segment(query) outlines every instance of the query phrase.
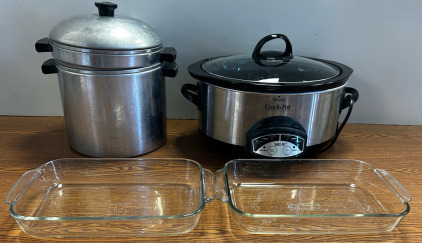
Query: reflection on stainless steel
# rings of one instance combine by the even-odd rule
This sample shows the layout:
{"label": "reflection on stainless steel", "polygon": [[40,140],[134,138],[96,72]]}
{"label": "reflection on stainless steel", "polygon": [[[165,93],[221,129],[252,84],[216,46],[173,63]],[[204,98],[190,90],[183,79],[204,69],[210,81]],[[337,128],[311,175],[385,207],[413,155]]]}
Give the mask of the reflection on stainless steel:
{"label": "reflection on stainless steel", "polygon": [[97,157],[125,157],[134,156],[152,151],[159,147],[166,141],[166,128],[165,91],[165,85],[164,78],[161,73],[161,64],[149,69],[144,68],[137,72],[126,74],[117,73],[104,75],[102,71],[90,71],[91,75],[81,75],[78,70],[58,65],[59,70],[58,75],[68,136],[71,147],[82,154]]}
{"label": "reflection on stainless steel", "polygon": [[[116,15],[112,17],[107,17],[88,14],[90,15],[78,15],[64,20],[59,23],[50,31],[49,38],[58,43],[62,43],[68,46],[96,49],[109,50],[122,50],[145,49],[160,45],[162,41],[158,34],[147,24],[141,20],[129,17]],[[124,30],[126,35],[121,35]]]}
{"label": "reflection on stainless steel", "polygon": [[343,95],[344,87],[342,86],[335,89],[311,93],[283,94],[259,93],[245,92],[218,87],[204,82],[200,82],[200,93],[203,97],[202,101],[207,103],[202,105],[202,111],[199,112],[199,128],[207,135],[215,139],[231,144],[243,146],[245,142],[245,133],[250,127],[263,118],[274,116],[287,116],[295,120],[307,129],[307,146],[317,145],[327,141],[335,135],[339,114],[339,105]]}
{"label": "reflection on stainless steel", "polygon": [[116,69],[126,69],[144,67],[154,65],[160,61],[160,54],[163,49],[162,45],[147,50],[109,51],[70,47],[66,46],[50,41],[50,42],[53,47],[52,56],[57,60],[63,63],[71,64],[73,66],[79,66],[87,68]]}

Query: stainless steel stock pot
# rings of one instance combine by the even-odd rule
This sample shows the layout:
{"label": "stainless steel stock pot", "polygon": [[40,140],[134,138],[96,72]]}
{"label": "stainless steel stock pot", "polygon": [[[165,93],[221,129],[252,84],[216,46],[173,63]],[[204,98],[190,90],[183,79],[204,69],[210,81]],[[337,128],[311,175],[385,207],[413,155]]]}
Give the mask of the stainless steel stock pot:
{"label": "stainless steel stock pot", "polygon": [[49,37],[41,39],[34,45],[38,52],[51,52],[54,59],[47,60],[42,66],[42,72],[46,74],[57,72],[65,119],[70,145],[76,152],[95,157],[131,157],[150,152],[160,147],[166,141],[166,117],[165,76],[174,77],[177,73],[177,66],[175,62],[176,52],[174,48],[163,47],[161,38],[144,22],[134,18],[114,15],[117,4],[106,2],[95,2],[100,14],[74,16],[64,20],[57,24],[50,32]]}
{"label": "stainless steel stock pot", "polygon": [[[287,36],[280,34],[273,34],[265,37],[258,42],[252,54],[221,57],[202,60],[189,66],[189,73],[198,80],[197,85],[185,84],[182,88],[182,94],[199,108],[199,130],[211,138],[233,145],[245,146],[246,150],[253,154],[271,157],[289,157],[298,156],[308,152],[325,150],[334,143],[351,113],[353,104],[358,98],[358,92],[354,89],[346,86],[348,79],[352,73],[352,69],[342,64],[321,59],[293,56],[292,51],[292,46]],[[262,46],[274,39],[283,39],[286,46],[284,52],[276,51],[263,51]],[[350,108],[342,124],[338,128],[338,119],[341,111],[346,108]]]}

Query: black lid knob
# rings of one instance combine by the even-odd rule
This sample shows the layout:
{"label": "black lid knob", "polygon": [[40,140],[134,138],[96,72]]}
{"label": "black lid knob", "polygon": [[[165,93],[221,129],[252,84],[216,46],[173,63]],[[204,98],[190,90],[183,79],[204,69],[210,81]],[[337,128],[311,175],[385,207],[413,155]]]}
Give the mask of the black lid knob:
{"label": "black lid knob", "polygon": [[114,15],[114,11],[117,7],[118,5],[114,3],[110,2],[95,2],[95,6],[97,7],[99,12],[99,16],[106,16],[113,17]]}

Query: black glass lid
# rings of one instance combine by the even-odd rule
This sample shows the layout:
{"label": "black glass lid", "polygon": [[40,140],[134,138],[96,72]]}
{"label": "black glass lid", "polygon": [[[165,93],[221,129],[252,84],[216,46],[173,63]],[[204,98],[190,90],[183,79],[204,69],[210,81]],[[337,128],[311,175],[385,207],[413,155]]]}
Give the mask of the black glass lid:
{"label": "black glass lid", "polygon": [[259,60],[258,62],[249,55],[237,55],[239,56],[223,57],[214,59],[204,62],[202,66],[203,70],[215,76],[237,79],[247,82],[274,83],[285,83],[320,82],[338,76],[340,72],[340,70],[334,66],[318,61],[307,58],[296,56],[286,60]]}
{"label": "black glass lid", "polygon": [[[273,34],[265,37],[259,41],[251,55],[241,55],[221,57],[209,59],[200,62],[200,68],[197,63],[189,66],[189,71],[194,77],[214,84],[231,88],[254,91],[294,91],[292,92],[322,90],[342,86],[353,71],[346,66],[334,62],[311,58],[297,56],[293,56],[291,44],[287,36],[280,34]],[[276,51],[260,51],[266,42],[278,38],[282,38],[286,44],[286,48],[284,52]]]}

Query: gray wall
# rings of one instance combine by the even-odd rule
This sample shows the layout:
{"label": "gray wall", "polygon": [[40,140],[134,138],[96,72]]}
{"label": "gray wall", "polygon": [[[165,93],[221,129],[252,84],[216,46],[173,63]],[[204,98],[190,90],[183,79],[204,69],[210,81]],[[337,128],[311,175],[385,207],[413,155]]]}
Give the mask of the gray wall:
{"label": "gray wall", "polygon": [[[178,52],[179,75],[175,79],[167,78],[167,102],[168,118],[197,118],[196,108],[180,94],[180,86],[185,83],[196,83],[189,75],[186,67],[195,61],[208,57],[244,53],[250,53],[260,38],[271,33],[284,33],[289,37],[293,45],[294,54],[327,59],[343,63],[355,69],[348,85],[360,90],[361,97],[355,108],[350,121],[360,123],[413,124],[422,125],[422,113],[419,108],[422,103],[422,60],[422,2],[407,0],[359,0],[353,1],[325,0],[312,1],[250,0],[162,0],[158,1],[124,0],[114,2],[119,4],[116,14],[135,17],[143,20],[151,25],[163,39],[165,46],[175,46]],[[0,28],[2,32],[0,63],[0,115],[62,115],[61,102],[56,75],[43,75],[40,70],[41,63],[51,57],[49,53],[35,53],[34,44],[38,39],[47,36],[52,27],[61,20],[72,15],[97,13],[93,1],[79,0],[75,1],[31,0],[5,0],[0,11]]]}

